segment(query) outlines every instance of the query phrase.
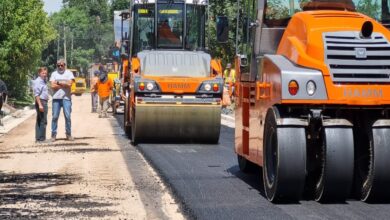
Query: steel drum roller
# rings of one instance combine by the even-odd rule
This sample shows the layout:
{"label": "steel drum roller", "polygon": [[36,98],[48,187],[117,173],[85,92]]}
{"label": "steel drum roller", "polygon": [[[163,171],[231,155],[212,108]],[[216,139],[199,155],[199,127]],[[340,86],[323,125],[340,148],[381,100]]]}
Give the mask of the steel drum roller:
{"label": "steel drum roller", "polygon": [[175,141],[184,141],[207,142],[214,143],[218,142],[220,133],[221,113],[221,105],[160,105],[137,105],[135,111],[135,120],[132,127],[136,139],[144,141],[170,140]]}

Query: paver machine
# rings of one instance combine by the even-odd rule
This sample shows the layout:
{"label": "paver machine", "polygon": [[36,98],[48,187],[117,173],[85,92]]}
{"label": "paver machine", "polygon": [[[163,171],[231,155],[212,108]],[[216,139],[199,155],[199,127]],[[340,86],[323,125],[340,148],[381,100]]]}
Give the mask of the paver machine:
{"label": "paver machine", "polygon": [[[238,156],[238,163],[241,170],[246,171],[255,164],[261,166],[263,171],[263,180],[266,197],[272,202],[300,200],[304,195],[317,201],[343,201],[353,195],[363,201],[388,200],[390,196],[390,38],[390,32],[379,23],[387,19],[380,12],[383,4],[388,5],[387,1],[311,0],[300,1],[294,0],[245,0],[239,2],[241,7],[238,17],[238,38],[236,62],[237,82],[236,104],[235,151]],[[362,9],[362,3],[367,3],[376,14],[378,21],[356,11]]]}
{"label": "paver machine", "polygon": [[145,0],[145,1],[131,1],[131,25],[129,49],[130,71],[124,77],[129,86],[126,87],[126,103],[124,120],[127,133],[135,144],[141,141],[153,142],[166,141],[188,141],[217,143],[219,138],[221,114],[221,103],[223,86],[222,71],[220,63],[211,58],[210,54],[205,51],[206,44],[205,39],[208,1],[186,0]]}

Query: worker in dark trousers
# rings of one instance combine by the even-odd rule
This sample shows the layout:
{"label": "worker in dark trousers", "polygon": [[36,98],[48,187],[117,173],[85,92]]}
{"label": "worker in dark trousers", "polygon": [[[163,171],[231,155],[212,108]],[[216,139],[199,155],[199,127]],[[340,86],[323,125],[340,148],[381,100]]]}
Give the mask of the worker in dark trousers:
{"label": "worker in dark trousers", "polygon": [[8,93],[8,91],[5,83],[0,78],[0,114],[2,109],[3,103],[5,103]]}
{"label": "worker in dark trousers", "polygon": [[48,103],[49,95],[48,91],[47,80],[47,72],[48,72],[46,67],[41,67],[38,71],[38,76],[35,80],[33,86],[34,95],[35,99],[35,104],[37,116],[36,121],[36,143],[42,143],[46,142],[46,129],[47,123]]}

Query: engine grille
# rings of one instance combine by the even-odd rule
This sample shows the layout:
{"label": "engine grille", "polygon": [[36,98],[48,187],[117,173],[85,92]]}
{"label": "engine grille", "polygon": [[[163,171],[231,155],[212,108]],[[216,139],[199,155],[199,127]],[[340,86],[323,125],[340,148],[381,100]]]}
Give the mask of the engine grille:
{"label": "engine grille", "polygon": [[362,39],[359,32],[332,32],[330,33],[324,33],[325,60],[330,70],[333,82],[342,83],[385,83],[390,82],[390,44],[386,38],[380,33],[373,33],[371,39]]}

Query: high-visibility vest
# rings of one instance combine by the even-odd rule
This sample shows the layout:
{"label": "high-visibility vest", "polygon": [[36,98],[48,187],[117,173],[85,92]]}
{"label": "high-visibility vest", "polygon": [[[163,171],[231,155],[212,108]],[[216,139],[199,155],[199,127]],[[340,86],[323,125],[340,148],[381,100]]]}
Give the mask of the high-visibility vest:
{"label": "high-visibility vest", "polygon": [[224,82],[231,83],[229,82],[235,83],[236,79],[235,80],[236,76],[236,73],[234,69],[232,69],[231,68],[230,73],[228,69],[225,69],[224,73],[224,77],[226,81]]}

